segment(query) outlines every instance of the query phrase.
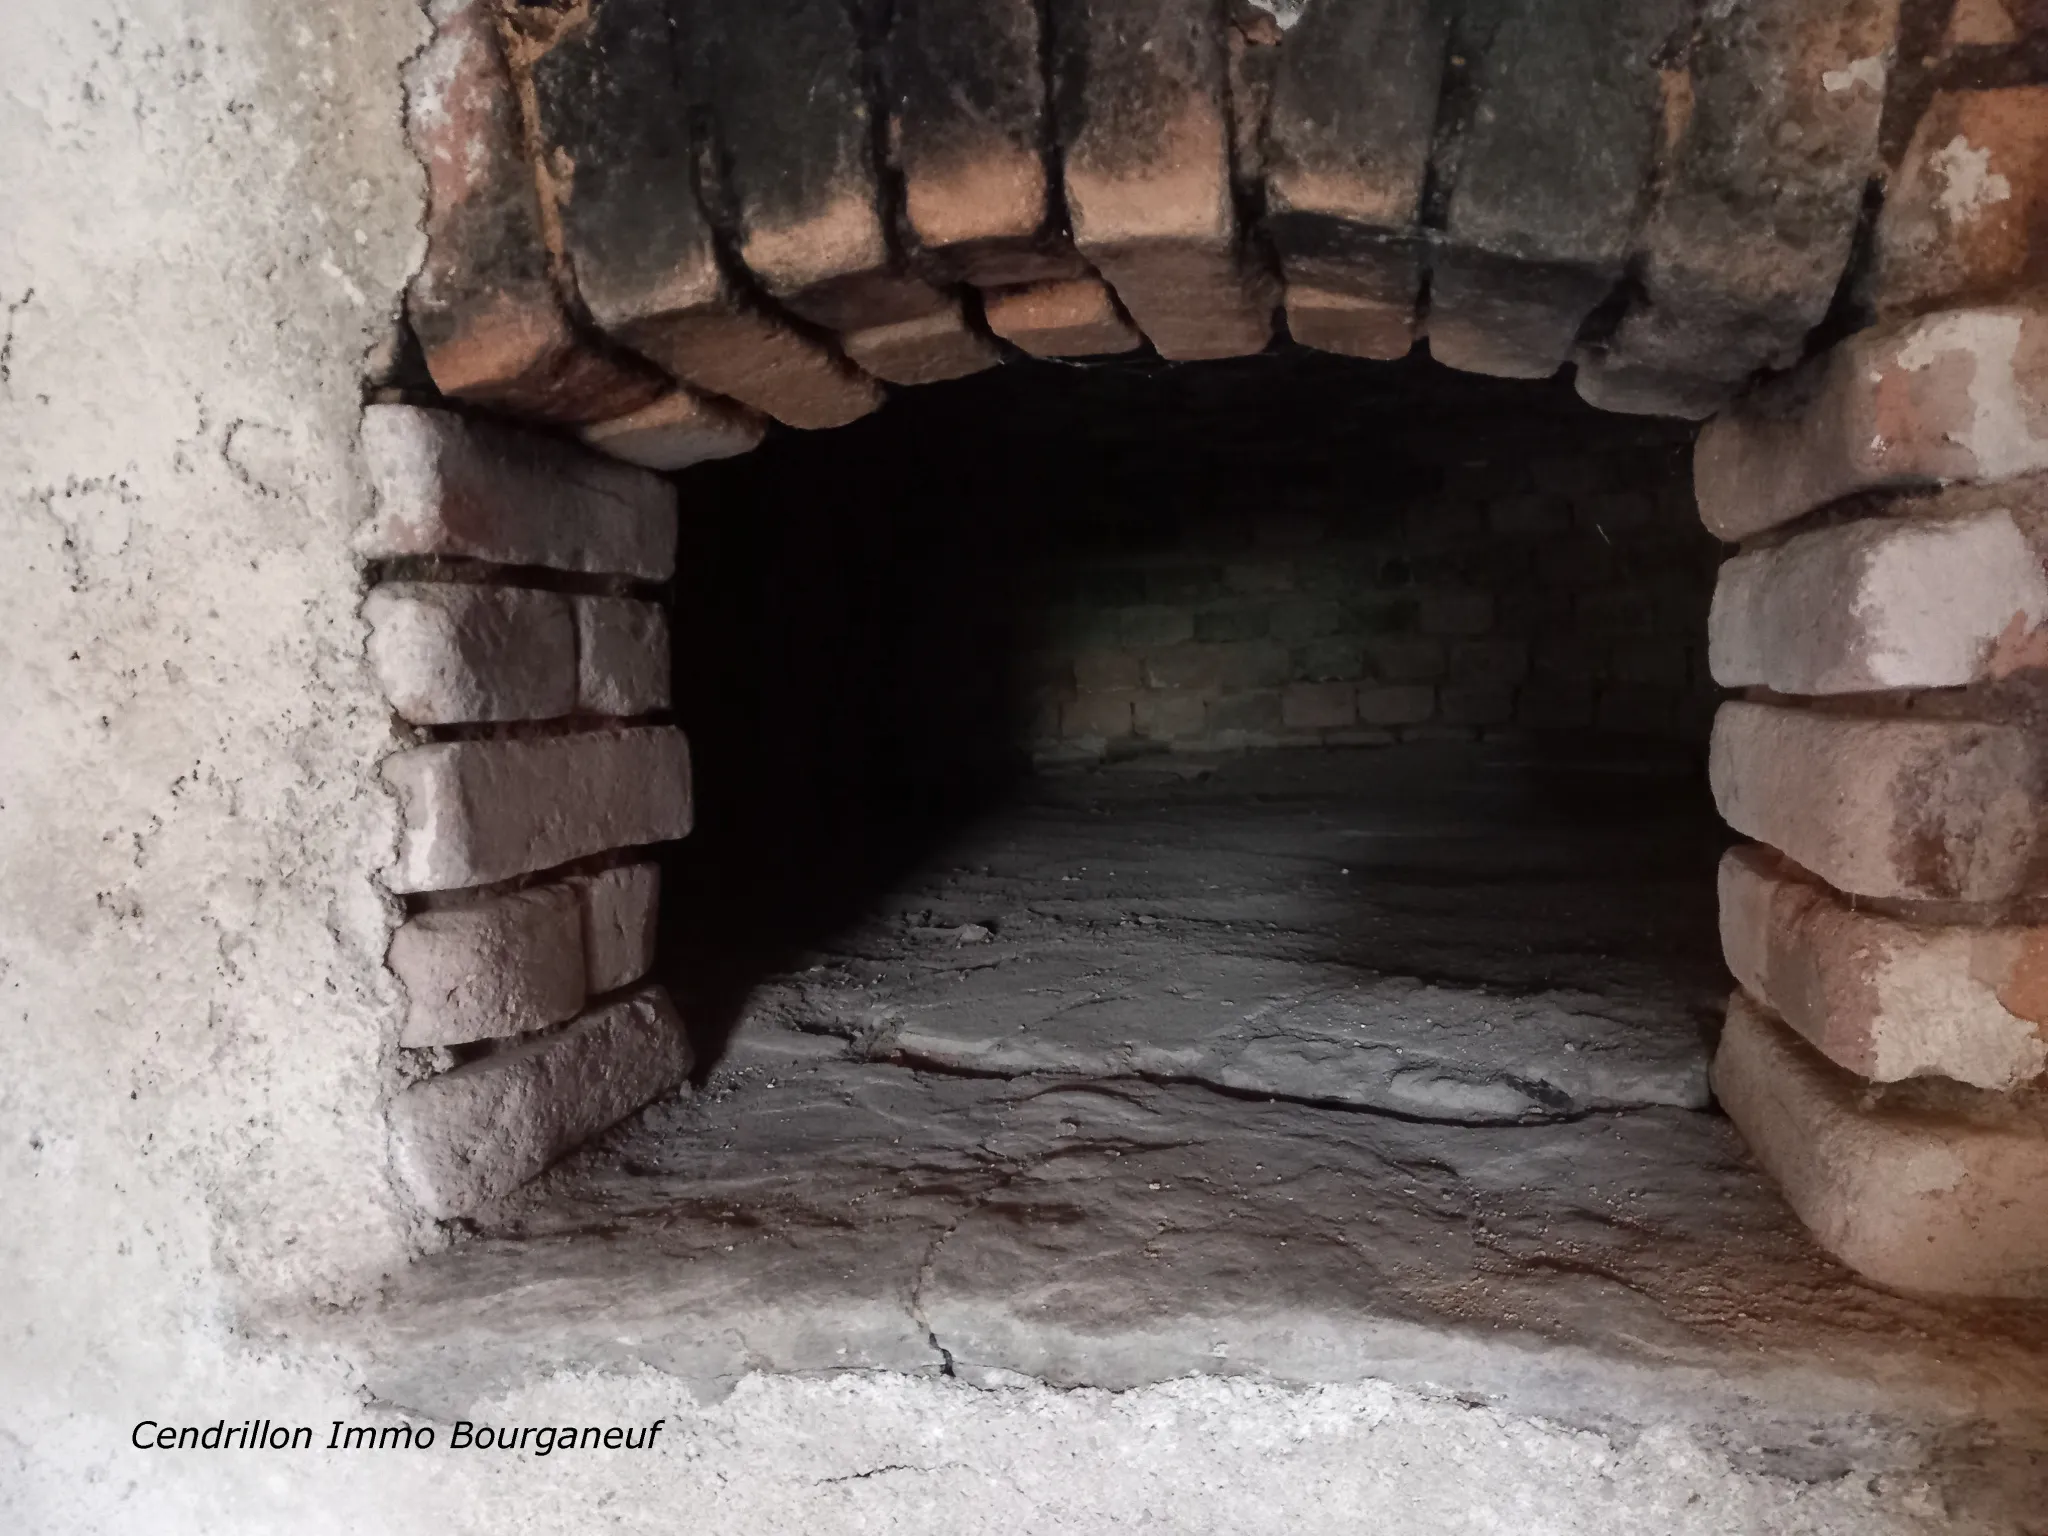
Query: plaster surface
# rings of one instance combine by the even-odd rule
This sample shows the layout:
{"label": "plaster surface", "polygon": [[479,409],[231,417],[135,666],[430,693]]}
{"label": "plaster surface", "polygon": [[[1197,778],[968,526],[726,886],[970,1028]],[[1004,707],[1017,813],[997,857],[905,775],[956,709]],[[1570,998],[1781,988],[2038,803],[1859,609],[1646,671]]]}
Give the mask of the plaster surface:
{"label": "plaster surface", "polygon": [[[361,381],[419,251],[420,175],[399,137],[397,69],[426,29],[401,0],[325,5],[228,0],[21,0],[0,11],[0,187],[0,567],[7,619],[0,641],[0,1341],[0,1526],[21,1532],[277,1529],[332,1477],[207,1459],[148,1462],[125,1448],[140,1417],[353,1412],[357,1393],[343,1365],[253,1352],[236,1332],[238,1309],[282,1298],[345,1298],[430,1238],[388,1187],[380,1105],[404,998],[380,965],[393,914],[369,876],[391,856],[394,811],[362,770],[389,745],[389,717],[367,665],[349,534],[369,508],[355,452]],[[301,1527],[396,1529],[397,1488],[379,1479]]]}

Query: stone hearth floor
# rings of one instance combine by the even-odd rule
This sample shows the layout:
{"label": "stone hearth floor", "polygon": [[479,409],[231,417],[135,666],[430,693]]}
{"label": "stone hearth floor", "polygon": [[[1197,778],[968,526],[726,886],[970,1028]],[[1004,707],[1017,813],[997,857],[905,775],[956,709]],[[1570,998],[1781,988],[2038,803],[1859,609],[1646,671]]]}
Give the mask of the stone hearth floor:
{"label": "stone hearth floor", "polygon": [[1996,1510],[2048,1509],[2048,1308],[1916,1301],[1866,1285],[1816,1250],[1710,1104],[1704,1069],[1726,987],[1713,932],[1713,860],[1724,842],[1691,763],[1606,752],[1564,760],[1506,744],[1270,755],[1204,764],[1158,758],[1045,779],[970,831],[825,948],[754,987],[730,1050],[699,1093],[652,1109],[492,1212],[343,1326],[372,1356],[371,1387],[385,1401],[438,1415],[550,1370],[647,1366],[715,1395],[748,1373],[876,1370],[942,1374],[986,1390],[1031,1381],[1115,1389],[1205,1373],[1305,1384],[1383,1380],[1615,1434],[1675,1425],[1766,1475],[1925,1477]]}

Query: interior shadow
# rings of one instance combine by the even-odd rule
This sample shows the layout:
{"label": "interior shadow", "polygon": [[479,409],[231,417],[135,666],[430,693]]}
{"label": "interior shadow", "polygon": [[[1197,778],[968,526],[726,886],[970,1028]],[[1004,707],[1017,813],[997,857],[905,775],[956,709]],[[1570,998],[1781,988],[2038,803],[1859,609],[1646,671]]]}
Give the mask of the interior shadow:
{"label": "interior shadow", "polygon": [[[693,836],[664,853],[661,970],[689,1019],[702,1072],[717,1062],[752,986],[853,920],[1031,771],[1026,746],[1073,725],[1045,717],[1052,668],[1071,674],[1104,614],[1191,609],[1225,622],[1215,597],[1230,562],[1297,558],[1304,527],[1339,543],[1377,606],[1361,623],[1413,624],[1419,595],[1446,585],[1508,585],[1530,556],[1511,540],[1485,554],[1486,569],[1414,532],[1461,465],[1535,456],[1574,434],[1640,430],[1587,409],[1564,384],[1514,384],[1453,374],[1421,360],[1378,365],[1288,348],[1235,362],[1169,366],[1148,355],[1094,364],[1015,363],[966,380],[897,394],[884,411],[833,433],[777,432],[752,455],[680,474],[682,533],[673,619],[676,716],[692,742],[698,821]],[[1156,739],[1124,738],[1113,752],[1164,750]],[[1581,528],[1589,561],[1607,553]],[[1333,592],[1353,576],[1332,564]]]}

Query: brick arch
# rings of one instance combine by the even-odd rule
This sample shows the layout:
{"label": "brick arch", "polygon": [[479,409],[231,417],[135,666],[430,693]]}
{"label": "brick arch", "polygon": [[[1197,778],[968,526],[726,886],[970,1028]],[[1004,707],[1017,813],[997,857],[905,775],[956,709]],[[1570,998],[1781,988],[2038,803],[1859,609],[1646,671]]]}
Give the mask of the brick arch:
{"label": "brick arch", "polygon": [[[400,1164],[432,1215],[460,1216],[677,1081],[689,1065],[666,998],[644,985],[655,890],[632,850],[688,831],[687,754],[647,660],[663,647],[655,588],[673,560],[673,490],[655,474],[751,450],[772,427],[834,428],[882,407],[890,387],[954,379],[1020,355],[1210,359],[1292,343],[1369,359],[1428,352],[1469,372],[1538,379],[1571,365],[1579,394],[1605,409],[1703,419],[1695,481],[1707,528],[1742,549],[1724,570],[1709,634],[1717,681],[1745,692],[1718,719],[1711,764],[1722,813],[1748,839],[1722,869],[1723,938],[1738,984],[1715,1075],[1726,1108],[1823,1244],[1873,1278],[1911,1290],[2032,1295],[2048,1270],[2048,1122],[2036,1086],[2043,1066],[2043,626],[2048,624],[2048,319],[2039,305],[2048,108],[2025,49],[1968,5],[1902,65],[1896,6],[1771,0],[1698,25],[1687,5],[1451,8],[1325,0],[1279,15],[1179,0],[905,0],[865,31],[837,4],[611,0],[558,8],[453,0],[411,75],[412,135],[430,174],[429,251],[408,303],[430,397],[543,430],[395,403],[373,406],[365,437],[380,483],[369,614],[394,707],[424,738],[382,768],[407,817],[394,885],[413,899],[391,957],[425,1018],[405,1044],[442,1051],[394,1106]],[[531,1042],[464,1063],[483,1018]],[[1933,1156],[1954,1178],[1914,1182]]]}

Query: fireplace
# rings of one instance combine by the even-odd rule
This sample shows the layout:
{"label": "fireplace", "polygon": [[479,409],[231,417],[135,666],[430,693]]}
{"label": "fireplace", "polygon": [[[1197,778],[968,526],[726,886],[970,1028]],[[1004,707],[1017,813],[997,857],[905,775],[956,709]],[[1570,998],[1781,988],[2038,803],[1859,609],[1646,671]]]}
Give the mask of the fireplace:
{"label": "fireplace", "polygon": [[[344,1342],[379,1401],[430,1416],[583,1370],[647,1373],[711,1397],[749,1380],[913,1381],[987,1393],[1206,1385],[1416,1394],[1622,1438],[1675,1434],[1777,1490],[1924,1483],[1968,1511],[2037,1510],[2048,1172],[2042,679],[2048,654],[2048,322],[2040,300],[2048,135],[2040,20],[2019,2],[1571,6],[1389,0],[431,0],[432,36],[404,68],[406,134],[424,177],[423,251],[394,337],[369,360],[353,461],[369,514],[353,535],[359,783],[392,834],[326,932],[371,933],[316,1122],[384,1231],[380,1277],[282,1332]],[[238,416],[218,452],[253,495],[292,483],[293,453]],[[326,1252],[353,1238],[279,1196],[283,1175],[227,1203]]]}

